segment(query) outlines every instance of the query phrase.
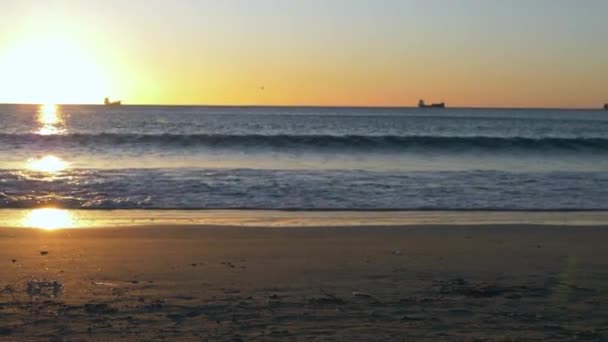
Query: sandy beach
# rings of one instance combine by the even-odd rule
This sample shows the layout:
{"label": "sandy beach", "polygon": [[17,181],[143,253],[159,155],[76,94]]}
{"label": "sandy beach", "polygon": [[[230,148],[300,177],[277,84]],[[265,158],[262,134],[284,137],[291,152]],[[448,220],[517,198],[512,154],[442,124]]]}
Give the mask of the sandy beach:
{"label": "sandy beach", "polygon": [[301,1],[296,0],[50,1],[0,0],[0,342],[153,341],[440,341],[608,341],[608,44],[608,0],[583,1],[436,1],[402,0]]}
{"label": "sandy beach", "polygon": [[598,341],[608,337],[608,310],[605,305],[608,286],[608,253],[605,246],[608,236],[607,227],[573,227],[509,225],[449,226],[290,228],[242,228],[195,226],[159,226],[47,231],[10,228],[0,229],[0,341],[153,340],[179,341],[202,340],[367,340],[384,341],[417,340],[440,341],[581,340]]}

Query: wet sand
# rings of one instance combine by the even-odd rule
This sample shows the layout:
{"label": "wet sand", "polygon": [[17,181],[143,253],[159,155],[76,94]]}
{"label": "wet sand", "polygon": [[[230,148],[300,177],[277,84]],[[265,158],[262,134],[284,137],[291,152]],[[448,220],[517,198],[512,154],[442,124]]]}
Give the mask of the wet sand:
{"label": "wet sand", "polygon": [[378,341],[413,340],[443,341],[508,340],[583,340],[596,341],[608,338],[608,251],[605,247],[608,236],[606,227],[561,227],[555,226],[494,225],[484,226],[337,227],[329,228],[233,228],[223,227],[165,226],[47,231],[10,228],[0,229],[0,340],[68,340],[164,340],[168,341],[211,340],[374,340]]}

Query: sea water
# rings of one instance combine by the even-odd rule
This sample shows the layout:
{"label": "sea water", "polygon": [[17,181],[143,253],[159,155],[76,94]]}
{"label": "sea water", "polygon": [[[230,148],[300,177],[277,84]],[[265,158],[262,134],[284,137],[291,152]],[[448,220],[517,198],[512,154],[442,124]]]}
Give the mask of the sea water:
{"label": "sea water", "polygon": [[79,209],[284,209],[311,210],[608,210],[608,116],[605,111],[580,110],[361,108],[282,107],[147,106],[75,106],[0,105],[0,208],[33,208],[49,206]]}

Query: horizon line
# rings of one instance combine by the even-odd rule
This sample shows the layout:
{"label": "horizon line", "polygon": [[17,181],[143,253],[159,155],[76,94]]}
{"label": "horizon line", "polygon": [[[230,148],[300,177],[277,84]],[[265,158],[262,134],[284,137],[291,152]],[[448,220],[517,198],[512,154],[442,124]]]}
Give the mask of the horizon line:
{"label": "horizon line", "polygon": [[[246,108],[331,108],[374,109],[423,109],[435,111],[440,111],[442,109],[431,108],[420,108],[415,105],[325,105],[303,104],[164,104],[142,103],[140,104],[134,103],[132,104],[122,104],[118,106],[107,106],[112,108],[121,107],[143,107],[147,106],[152,107],[207,107]],[[443,109],[482,109],[515,110],[595,110],[604,111],[603,104],[597,107],[561,107],[539,106],[532,106],[528,107],[522,106],[517,106],[513,107],[507,106],[447,106]],[[94,106],[107,107],[102,103],[56,103],[53,105],[62,106]],[[31,106],[40,106],[48,103],[5,102],[7,103],[0,103],[0,105]]]}

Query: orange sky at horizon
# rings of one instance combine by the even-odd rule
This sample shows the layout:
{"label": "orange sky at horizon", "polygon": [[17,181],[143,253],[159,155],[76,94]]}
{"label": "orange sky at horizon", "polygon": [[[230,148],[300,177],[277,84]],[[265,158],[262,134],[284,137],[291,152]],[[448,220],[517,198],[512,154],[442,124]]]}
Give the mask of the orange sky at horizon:
{"label": "orange sky at horizon", "polygon": [[[223,3],[183,0],[174,2],[159,0],[140,5],[112,0],[105,7],[99,4],[57,0],[42,4],[35,1],[2,0],[6,18],[0,26],[0,103],[101,103],[106,96],[131,104],[287,105],[354,106],[415,106],[420,97],[429,102],[444,102],[453,107],[560,107],[595,108],[608,101],[608,48],[597,44],[607,26],[596,13],[608,8],[602,1],[589,1],[595,8],[582,10],[569,7],[566,1],[544,2],[545,6],[517,9],[507,13],[499,2],[463,1],[460,5],[431,1],[381,1],[382,5],[362,0],[328,4],[318,0],[306,2],[262,0],[257,4],[236,0]],[[449,17],[436,10],[449,6]],[[539,14],[545,15],[539,25]]]}

